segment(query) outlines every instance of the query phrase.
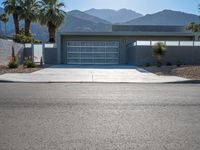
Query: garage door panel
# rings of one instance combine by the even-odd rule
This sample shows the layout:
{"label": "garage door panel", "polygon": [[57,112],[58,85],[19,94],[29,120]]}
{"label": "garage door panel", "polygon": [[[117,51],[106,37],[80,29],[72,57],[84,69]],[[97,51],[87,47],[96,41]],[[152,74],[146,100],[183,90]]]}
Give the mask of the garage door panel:
{"label": "garage door panel", "polygon": [[81,52],[81,48],[75,47],[68,47],[68,53],[73,52]]}
{"label": "garage door panel", "polygon": [[67,52],[66,63],[69,64],[119,64],[119,42],[117,41],[67,41]]}
{"label": "garage door panel", "polygon": [[92,60],[93,56],[93,53],[81,53],[81,58],[91,58]]}
{"label": "garage door panel", "polygon": [[108,64],[117,64],[118,62],[118,60],[116,59],[107,59],[106,62]]}
{"label": "garage door panel", "polygon": [[80,58],[81,57],[81,53],[68,53],[68,58]]}
{"label": "garage door panel", "polygon": [[71,64],[81,64],[81,60],[79,59],[68,59],[68,63]]}
{"label": "garage door panel", "polygon": [[105,59],[95,59],[94,62],[96,64],[105,64],[106,63]]}
{"label": "garage door panel", "polygon": [[106,58],[118,58],[119,56],[119,54],[117,53],[106,53]]}

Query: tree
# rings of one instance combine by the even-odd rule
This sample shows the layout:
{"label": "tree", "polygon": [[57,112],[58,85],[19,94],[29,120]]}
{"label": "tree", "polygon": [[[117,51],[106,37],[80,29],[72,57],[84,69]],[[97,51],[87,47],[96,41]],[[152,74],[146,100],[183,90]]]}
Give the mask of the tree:
{"label": "tree", "polygon": [[7,33],[6,25],[9,20],[8,16],[6,16],[8,15],[4,13],[4,15],[3,13],[0,17],[0,19],[5,25],[5,36]]}
{"label": "tree", "polygon": [[193,32],[199,32],[200,30],[200,25],[196,24],[193,22],[192,22],[188,24],[187,29],[188,30],[192,31]]}
{"label": "tree", "polygon": [[162,64],[162,57],[165,55],[166,51],[166,45],[164,43],[160,42],[156,43],[153,47],[154,53],[156,57],[157,61],[157,65],[159,68]]}
{"label": "tree", "polygon": [[20,12],[18,12],[20,8],[19,4],[18,4],[17,0],[4,0],[4,2],[2,4],[4,7],[5,12],[9,15],[12,14],[15,27],[15,30],[16,34],[19,34],[19,15],[18,13]]}
{"label": "tree", "polygon": [[65,15],[66,13],[60,8],[65,7],[64,3],[60,2],[58,1],[60,0],[41,0],[40,3],[41,10],[40,21],[41,25],[47,26],[48,27],[49,37],[49,41],[50,43],[54,43],[55,41],[55,35],[56,31],[61,25],[64,21]]}
{"label": "tree", "polygon": [[39,4],[37,0],[18,0],[19,2],[19,4],[21,8],[19,12],[19,15],[20,19],[24,19],[25,24],[24,25],[24,31],[26,36],[29,36],[30,34],[30,28],[31,22],[36,22],[38,21],[39,9]]}

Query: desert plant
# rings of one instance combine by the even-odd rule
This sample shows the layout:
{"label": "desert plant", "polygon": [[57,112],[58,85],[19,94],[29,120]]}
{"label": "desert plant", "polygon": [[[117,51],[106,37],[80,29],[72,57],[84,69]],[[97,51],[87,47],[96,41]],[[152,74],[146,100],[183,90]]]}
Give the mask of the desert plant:
{"label": "desert plant", "polygon": [[162,65],[162,57],[165,55],[166,51],[166,45],[164,43],[160,42],[156,43],[153,47],[154,53],[156,57],[157,65],[159,67],[163,66]]}
{"label": "desert plant", "polygon": [[43,58],[41,56],[40,61],[40,66],[43,66]]}
{"label": "desert plant", "polygon": [[149,63],[145,63],[144,66],[146,67],[150,67],[152,65]]}
{"label": "desert plant", "polygon": [[28,36],[25,35],[24,29],[21,30],[20,30],[19,34],[16,34],[13,39],[15,42],[24,43],[41,43],[41,41],[34,39],[34,38],[30,32]]}
{"label": "desert plant", "polygon": [[182,63],[179,59],[176,63],[177,67],[181,67]]}
{"label": "desert plant", "polygon": [[60,4],[59,0],[40,0],[41,13],[40,14],[40,21],[41,25],[47,26],[48,27],[49,37],[49,42],[51,43],[55,43],[55,35],[56,31],[64,21],[65,15],[66,14],[61,8],[65,6],[62,2]]}
{"label": "desert plant", "polygon": [[32,58],[30,57],[26,58],[25,57],[24,63],[24,67],[31,68],[35,68],[36,66],[36,65]]}
{"label": "desert plant", "polygon": [[18,68],[19,65],[17,61],[11,60],[8,65],[9,68],[12,69]]}
{"label": "desert plant", "polygon": [[19,65],[15,54],[14,47],[12,47],[12,53],[8,66],[10,68],[17,68]]}
{"label": "desert plant", "polygon": [[167,62],[166,65],[167,66],[172,66],[172,63],[171,62]]}
{"label": "desert plant", "polygon": [[186,29],[191,31],[194,32],[199,32],[200,30],[200,25],[193,22],[192,22],[188,24],[186,28]]}

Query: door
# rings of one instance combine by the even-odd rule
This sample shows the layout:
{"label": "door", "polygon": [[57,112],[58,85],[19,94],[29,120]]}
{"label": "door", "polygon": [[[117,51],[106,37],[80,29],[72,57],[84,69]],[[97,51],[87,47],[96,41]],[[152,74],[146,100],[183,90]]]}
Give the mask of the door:
{"label": "door", "polygon": [[119,64],[119,42],[117,41],[67,41],[67,55],[65,61],[65,63],[70,64]]}

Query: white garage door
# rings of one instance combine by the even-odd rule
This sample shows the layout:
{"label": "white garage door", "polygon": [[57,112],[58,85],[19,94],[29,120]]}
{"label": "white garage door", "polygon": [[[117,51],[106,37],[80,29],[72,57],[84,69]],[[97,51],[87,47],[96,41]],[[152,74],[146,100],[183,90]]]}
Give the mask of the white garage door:
{"label": "white garage door", "polygon": [[65,62],[68,64],[119,64],[119,42],[115,41],[67,41],[67,56]]}

